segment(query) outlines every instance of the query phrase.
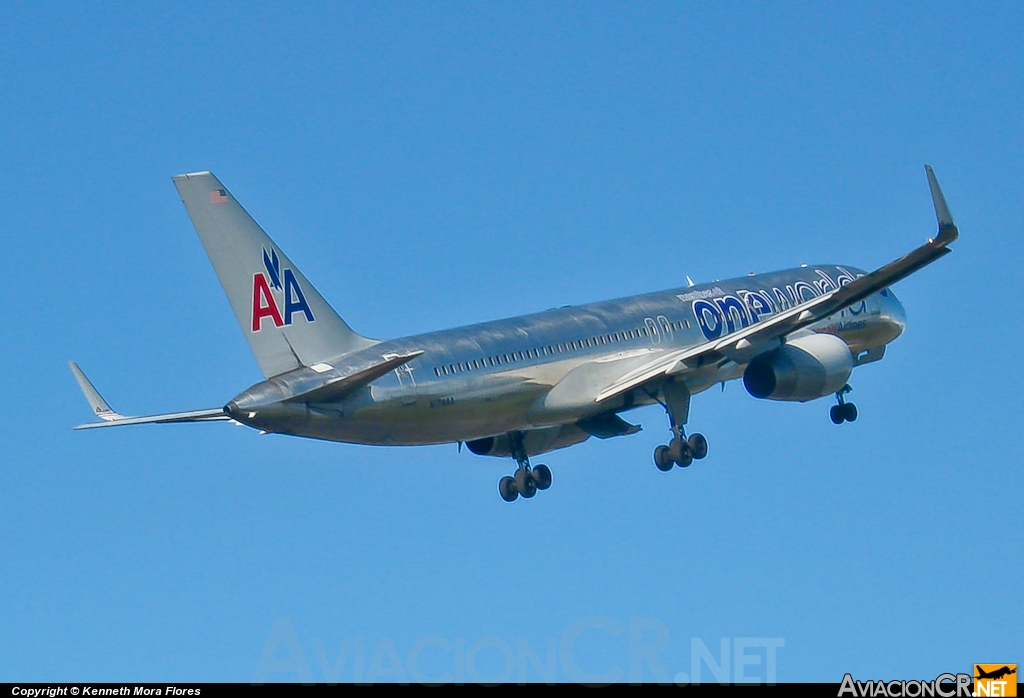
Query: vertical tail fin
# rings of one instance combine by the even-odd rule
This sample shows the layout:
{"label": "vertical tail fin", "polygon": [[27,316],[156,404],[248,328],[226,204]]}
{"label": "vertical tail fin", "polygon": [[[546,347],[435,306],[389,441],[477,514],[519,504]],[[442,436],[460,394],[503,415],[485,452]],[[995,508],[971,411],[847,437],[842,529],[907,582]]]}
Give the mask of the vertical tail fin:
{"label": "vertical tail fin", "polygon": [[234,198],[211,172],[199,172],[172,177],[174,183],[260,367],[265,377],[270,377],[304,365],[309,365],[370,346],[376,342],[357,334],[349,327]]}

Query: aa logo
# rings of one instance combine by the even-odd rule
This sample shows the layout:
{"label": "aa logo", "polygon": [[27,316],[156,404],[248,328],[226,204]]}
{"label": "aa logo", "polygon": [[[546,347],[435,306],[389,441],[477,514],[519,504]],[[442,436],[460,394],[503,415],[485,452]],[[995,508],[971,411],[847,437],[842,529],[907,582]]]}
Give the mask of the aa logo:
{"label": "aa logo", "polygon": [[315,318],[306,300],[293,271],[287,268],[282,271],[279,258],[275,250],[263,248],[263,262],[266,273],[260,272],[253,276],[252,331],[257,332],[261,330],[264,318],[269,318],[277,328],[292,324],[294,314],[301,312],[308,322],[314,322]]}
{"label": "aa logo", "polygon": [[974,679],[975,687],[973,695],[978,697],[999,696],[1017,696],[1017,664],[974,664]]}

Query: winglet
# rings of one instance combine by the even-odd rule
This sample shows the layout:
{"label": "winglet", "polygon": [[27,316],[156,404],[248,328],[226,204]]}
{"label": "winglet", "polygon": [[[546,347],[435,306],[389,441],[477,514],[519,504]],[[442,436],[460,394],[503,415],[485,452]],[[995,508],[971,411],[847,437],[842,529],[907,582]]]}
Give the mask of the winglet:
{"label": "winglet", "polygon": [[958,238],[958,230],[952,218],[943,194],[931,166],[925,165],[926,172],[932,197],[939,228],[938,235],[935,241],[941,245],[947,245]]}
{"label": "winglet", "polygon": [[95,387],[74,361],[69,361],[69,365],[85,397],[93,411],[100,419],[107,421],[112,421],[122,419],[125,417],[114,411],[99,393]]}

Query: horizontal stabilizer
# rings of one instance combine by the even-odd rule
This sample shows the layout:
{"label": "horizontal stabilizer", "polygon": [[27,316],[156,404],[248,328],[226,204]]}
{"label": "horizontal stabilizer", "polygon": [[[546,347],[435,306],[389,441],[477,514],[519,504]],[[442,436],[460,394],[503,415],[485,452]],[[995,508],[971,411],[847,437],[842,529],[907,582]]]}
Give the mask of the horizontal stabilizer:
{"label": "horizontal stabilizer", "polygon": [[222,408],[209,409],[138,417],[122,417],[102,422],[87,423],[75,427],[76,430],[151,423],[158,424],[215,421],[231,419]]}
{"label": "horizontal stabilizer", "polygon": [[324,403],[336,401],[355,390],[368,384],[402,365],[423,354],[422,349],[403,355],[389,357],[381,362],[370,367],[352,374],[331,379],[323,385],[303,393],[288,398],[287,402],[310,403]]}

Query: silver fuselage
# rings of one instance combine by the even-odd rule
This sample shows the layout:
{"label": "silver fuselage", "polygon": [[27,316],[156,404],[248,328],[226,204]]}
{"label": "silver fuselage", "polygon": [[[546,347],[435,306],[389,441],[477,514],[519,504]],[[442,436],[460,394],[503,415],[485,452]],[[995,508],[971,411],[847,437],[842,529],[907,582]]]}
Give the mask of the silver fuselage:
{"label": "silver fuselage", "polygon": [[[300,368],[256,384],[236,397],[226,409],[233,419],[264,431],[342,442],[378,445],[418,445],[467,441],[510,432],[571,424],[602,413],[619,412],[655,402],[656,394],[641,388],[603,403],[555,395],[554,389],[575,369],[587,364],[624,366],[647,361],[664,352],[695,346],[763,320],[864,274],[850,266],[815,265],[565,308],[381,342],[328,362],[340,374],[353,373],[389,357],[422,350],[422,354],[339,401],[311,404],[287,402],[287,397],[300,394],[320,378],[312,368]],[[902,334],[905,322],[904,308],[888,289],[808,328],[843,338],[859,364]],[[745,366],[726,359],[686,374],[685,382],[692,395],[742,375]],[[706,308],[710,306],[721,311],[718,317]]]}

